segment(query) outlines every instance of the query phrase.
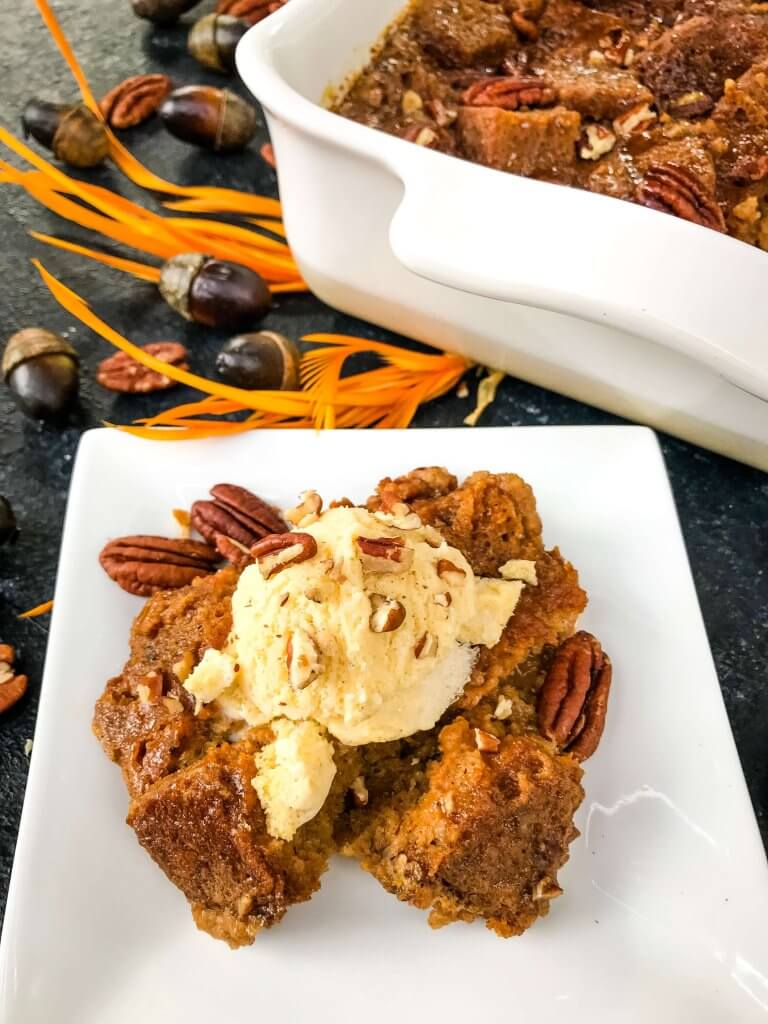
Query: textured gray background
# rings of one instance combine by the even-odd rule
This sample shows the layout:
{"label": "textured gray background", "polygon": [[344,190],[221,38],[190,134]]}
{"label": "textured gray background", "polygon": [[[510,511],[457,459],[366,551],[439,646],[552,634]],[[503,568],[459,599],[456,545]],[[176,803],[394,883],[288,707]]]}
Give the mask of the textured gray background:
{"label": "textured gray background", "polygon": [[[194,370],[211,375],[221,336],[183,323],[163,305],[152,287],[84,260],[48,249],[27,237],[29,228],[78,238],[76,229],[62,223],[15,190],[0,186],[0,331],[5,338],[20,327],[41,324],[65,334],[81,352],[84,368],[80,406],[64,429],[42,427],[17,414],[5,389],[0,386],[0,489],[15,505],[23,533],[16,547],[0,549],[0,640],[18,645],[21,667],[31,678],[29,695],[0,721],[0,920],[3,912],[28,766],[23,743],[33,734],[47,634],[47,619],[18,623],[16,613],[49,597],[53,592],[60,533],[73,457],[81,430],[107,419],[123,423],[169,402],[169,398],[115,398],[93,382],[93,369],[109,348],[59,308],[28,263],[33,254],[90,301],[107,321],[140,344],[172,337],[188,343]],[[727,708],[764,837],[768,842],[768,762],[766,758],[768,626],[768,476],[672,439],[661,437]],[[181,83],[222,81],[199,68],[184,52],[186,29],[157,30],[131,16],[128,0],[58,0],[56,7],[97,95],[131,74],[162,70]],[[73,82],[41,23],[32,0],[0,0],[0,36],[3,40],[0,120],[15,129],[25,101],[34,96],[63,99],[74,96]],[[124,135],[128,145],[153,170],[178,182],[222,184],[264,193],[275,192],[275,177],[258,156],[258,142],[236,157],[207,157],[167,136],[156,121]],[[508,378],[483,425],[619,423],[615,417]],[[312,330],[339,330],[386,338],[386,333],[337,314],[307,295],[281,299],[266,324],[295,337]],[[449,396],[420,411],[416,424],[435,426],[458,425],[472,403]],[[102,169],[90,178],[132,192],[118,173]],[[478,434],[478,465],[482,465],[482,436]],[[184,23],[208,9],[202,3]],[[71,652],[75,673],[78,651]],[[172,398],[183,400],[182,388]]]}

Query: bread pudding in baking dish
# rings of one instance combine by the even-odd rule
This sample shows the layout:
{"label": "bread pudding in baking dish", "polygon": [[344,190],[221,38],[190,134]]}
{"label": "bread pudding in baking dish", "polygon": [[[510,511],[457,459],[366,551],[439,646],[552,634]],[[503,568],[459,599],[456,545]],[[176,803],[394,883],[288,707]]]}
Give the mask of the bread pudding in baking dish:
{"label": "bread pudding in baking dish", "polygon": [[[283,519],[275,509],[255,544],[244,544],[240,531],[254,505],[229,491],[228,520],[210,509],[197,519],[202,534],[236,563],[152,594],[132,626],[130,657],[121,674],[109,681],[95,709],[94,730],[106,753],[120,767],[130,798],[128,821],[141,844],[190,902],[196,925],[233,946],[250,943],[261,929],[277,924],[292,904],[310,899],[335,852],[354,858],[393,895],[427,911],[432,926],[481,919],[500,936],[519,935],[544,914],[561,891],[557,876],[577,832],[572,819],[583,798],[581,763],[594,752],[604,729],[612,663],[591,634],[573,631],[587,600],[576,571],[556,549],[545,550],[533,492],[518,475],[477,472],[461,484],[447,470],[435,467],[383,480],[364,507],[342,499],[325,510],[314,491]],[[133,538],[132,551],[149,550],[148,538]]]}
{"label": "bread pudding in baking dish", "polygon": [[415,0],[383,38],[371,64],[336,98],[333,109],[342,115],[416,143],[498,169],[624,199],[691,221],[768,249],[768,4],[729,0]]}

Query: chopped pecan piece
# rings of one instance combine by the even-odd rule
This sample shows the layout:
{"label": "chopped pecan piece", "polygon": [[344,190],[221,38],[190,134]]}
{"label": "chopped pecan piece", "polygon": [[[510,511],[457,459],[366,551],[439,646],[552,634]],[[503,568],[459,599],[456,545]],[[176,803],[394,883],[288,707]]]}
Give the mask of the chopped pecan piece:
{"label": "chopped pecan piece", "polygon": [[393,598],[389,598],[379,594],[371,594],[370,599],[372,610],[369,622],[370,627],[373,633],[384,633],[396,631],[405,621],[406,611],[402,603]]}
{"label": "chopped pecan piece", "polygon": [[419,122],[408,125],[402,133],[401,137],[406,141],[412,142],[426,148],[439,149],[441,140],[439,133],[428,125]]}
{"label": "chopped pecan piece", "polygon": [[230,484],[218,484],[210,490],[214,501],[196,501],[191,508],[191,523],[206,541],[217,549],[221,555],[238,568],[242,568],[251,561],[250,549],[257,541],[273,533],[282,534],[287,530],[287,525],[278,512],[260,498],[244,488]]}
{"label": "chopped pecan piece", "polygon": [[99,560],[106,573],[126,591],[139,596],[149,596],[160,590],[180,588],[192,582],[195,578],[211,573],[220,555],[210,546],[195,540],[142,535],[133,535],[110,541],[101,551]]}
{"label": "chopped pecan piece", "polygon": [[299,504],[285,513],[285,517],[292,525],[299,526],[309,525],[317,519],[322,511],[323,500],[316,490],[306,490],[299,495]]}
{"label": "chopped pecan piece", "polygon": [[476,746],[482,753],[496,753],[499,749],[501,745],[501,741],[496,737],[489,733],[479,728],[475,728],[474,733]]}
{"label": "chopped pecan piece", "polygon": [[584,129],[579,145],[579,156],[585,160],[597,160],[612,150],[616,142],[616,136],[610,130],[599,124],[587,124]]}
{"label": "chopped pecan piece", "polygon": [[[173,386],[176,382],[166,375],[143,365],[124,352],[119,352],[99,363],[96,376],[99,384],[109,390],[122,393],[148,393],[166,389]],[[187,349],[178,342],[167,341],[148,344],[142,348],[147,353],[165,362],[184,370],[188,370]]]}
{"label": "chopped pecan piece", "polygon": [[584,760],[593,754],[599,743],[604,728],[612,673],[611,659],[604,653],[598,640],[588,632],[580,631],[563,642],[555,653],[538,696],[537,711],[539,729],[543,735],[554,742],[562,751],[571,753],[579,760]]}
{"label": "chopped pecan piece", "polygon": [[687,168],[672,163],[660,165],[651,165],[635,192],[637,202],[651,209],[665,212],[720,232],[725,232],[725,221],[721,210],[715,199],[704,187],[696,175]]}
{"label": "chopped pecan piece", "polygon": [[533,107],[540,107],[552,104],[556,101],[556,91],[543,79],[532,76],[501,76],[482,79],[472,84],[465,91],[462,98],[465,106],[484,107],[494,107],[507,110],[515,110],[522,106]]}
{"label": "chopped pecan piece", "polygon": [[320,667],[320,653],[313,639],[303,629],[297,629],[288,638],[286,650],[286,658],[291,686],[297,690],[301,690],[313,682],[319,673]]}
{"label": "chopped pecan piece", "polygon": [[411,565],[413,561],[413,550],[405,546],[403,538],[374,538],[358,537],[357,542],[364,570],[370,572],[400,573],[406,571]]}
{"label": "chopped pecan piece", "polygon": [[703,116],[709,113],[715,105],[714,100],[708,94],[701,91],[690,91],[670,100],[667,106],[668,113],[675,118],[690,119]]}
{"label": "chopped pecan piece", "polygon": [[466,576],[466,571],[454,563],[447,559],[438,559],[436,566],[436,571],[439,577],[452,585],[459,585]]}
{"label": "chopped pecan piece", "polygon": [[107,93],[98,105],[104,118],[111,127],[120,130],[135,126],[147,119],[156,111],[172,88],[172,81],[167,75],[157,73],[133,76],[120,83]]}
{"label": "chopped pecan piece", "polygon": [[267,536],[253,546],[250,553],[253,558],[258,564],[261,572],[266,580],[291,565],[298,564],[314,556],[317,551],[317,544],[315,538],[310,534],[294,531]]}

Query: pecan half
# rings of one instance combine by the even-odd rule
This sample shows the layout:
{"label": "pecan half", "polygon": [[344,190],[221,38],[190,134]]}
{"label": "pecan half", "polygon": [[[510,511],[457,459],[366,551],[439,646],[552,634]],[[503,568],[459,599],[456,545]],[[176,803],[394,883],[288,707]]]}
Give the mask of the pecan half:
{"label": "pecan half", "polygon": [[598,640],[588,632],[580,631],[564,641],[555,653],[538,696],[537,711],[539,729],[543,735],[554,742],[561,750],[571,753],[579,760],[584,760],[593,754],[599,743],[604,728],[612,673],[611,659],[604,653]]}
{"label": "pecan half", "polygon": [[191,509],[191,523],[204,539],[237,568],[242,568],[251,561],[250,549],[259,540],[273,533],[283,534],[288,526],[279,513],[260,498],[244,488],[230,484],[217,484],[210,491],[214,501],[203,500],[195,502]]}
{"label": "pecan half", "polygon": [[251,555],[258,564],[261,572],[266,580],[291,565],[298,564],[314,556],[317,552],[317,544],[315,538],[310,534],[294,531],[267,536],[251,547]]}
{"label": "pecan half", "polygon": [[12,646],[5,644],[0,644],[0,714],[8,710],[18,702],[27,690],[28,680],[26,675],[16,674],[13,665],[15,658],[15,651]]}
{"label": "pecan half", "polygon": [[405,547],[403,538],[374,538],[358,537],[357,542],[364,571],[370,572],[399,573],[406,571],[412,564],[414,556],[412,549]]}
{"label": "pecan half", "polygon": [[250,24],[255,24],[281,8],[288,0],[218,0],[216,11],[240,18]]}
{"label": "pecan half", "polygon": [[101,551],[99,560],[106,573],[126,591],[139,596],[149,596],[160,590],[180,588],[190,583],[197,577],[211,573],[219,557],[218,553],[208,545],[192,539],[176,539],[144,535],[133,535],[110,541]]}
{"label": "pecan half", "polygon": [[157,73],[133,76],[120,83],[107,93],[99,103],[99,107],[104,118],[111,127],[120,130],[136,126],[151,116],[159,107],[172,88],[172,81],[167,75]]}
{"label": "pecan half", "polygon": [[495,107],[507,110],[515,110],[522,106],[539,107],[554,103],[556,99],[556,92],[544,79],[532,76],[501,76],[482,79],[470,85],[463,94],[463,103],[468,106]]}
{"label": "pecan half", "polygon": [[688,169],[674,164],[651,165],[635,192],[636,201],[645,207],[674,215],[720,232],[725,232],[725,221],[721,210],[715,199],[704,187],[696,175]]}
{"label": "pecan half", "polygon": [[[99,363],[96,378],[98,383],[109,390],[122,393],[148,393],[166,389],[173,386],[176,382],[164,374],[151,369],[141,364],[124,352],[119,352]],[[179,343],[169,341],[148,344],[142,347],[147,353],[161,360],[184,370],[188,370],[187,349]]]}

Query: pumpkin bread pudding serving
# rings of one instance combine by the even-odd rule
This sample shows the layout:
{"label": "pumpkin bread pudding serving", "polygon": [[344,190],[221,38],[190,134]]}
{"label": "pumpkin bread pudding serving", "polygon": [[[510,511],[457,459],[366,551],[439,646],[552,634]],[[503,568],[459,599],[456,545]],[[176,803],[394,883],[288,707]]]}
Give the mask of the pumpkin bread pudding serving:
{"label": "pumpkin bread pudding serving", "polygon": [[[134,592],[154,592],[132,626],[130,657],[122,673],[108,683],[96,706],[94,728],[106,754],[120,766],[130,797],[128,820],[141,844],[189,900],[196,925],[235,947],[252,942],[259,930],[277,923],[292,904],[311,898],[334,852],[354,858],[392,894],[428,911],[432,926],[481,918],[502,937],[520,934],[562,893],[556,876],[577,833],[572,819],[583,797],[581,763],[596,749],[605,721],[612,666],[594,636],[573,630],[587,600],[574,569],[557,550],[545,550],[533,493],[521,477],[477,472],[461,484],[442,468],[425,468],[382,482],[364,507],[342,499],[323,512],[321,498],[311,491],[284,518],[242,489],[220,484],[212,493],[229,495],[229,505],[205,503],[199,528],[212,547],[190,540],[165,543],[164,551],[198,577],[164,590],[168,576],[151,538],[126,538],[107,547],[122,552],[121,581],[135,575]],[[237,564],[214,572],[216,550]],[[194,544],[194,566],[183,560]]]}

